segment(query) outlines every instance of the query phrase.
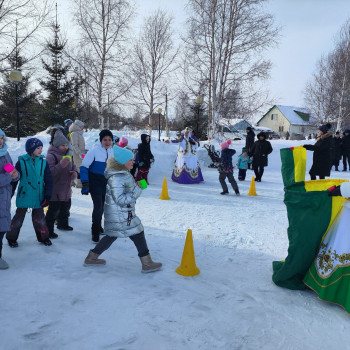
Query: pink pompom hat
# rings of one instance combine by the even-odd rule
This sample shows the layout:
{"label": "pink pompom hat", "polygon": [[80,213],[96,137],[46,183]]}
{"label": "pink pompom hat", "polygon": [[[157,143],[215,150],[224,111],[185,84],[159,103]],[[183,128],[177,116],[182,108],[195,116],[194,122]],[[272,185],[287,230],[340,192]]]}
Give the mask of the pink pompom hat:
{"label": "pink pompom hat", "polygon": [[120,148],[121,147],[125,147],[128,143],[128,139],[126,137],[122,137],[119,143]]}
{"label": "pink pompom hat", "polygon": [[231,144],[231,140],[228,140],[222,143],[221,144],[221,149],[223,150],[227,148],[229,148],[230,144]]}

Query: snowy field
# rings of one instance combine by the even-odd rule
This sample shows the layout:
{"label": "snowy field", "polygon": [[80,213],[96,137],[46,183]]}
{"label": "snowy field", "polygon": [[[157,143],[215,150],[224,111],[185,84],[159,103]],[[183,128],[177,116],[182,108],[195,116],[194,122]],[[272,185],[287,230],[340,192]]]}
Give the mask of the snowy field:
{"label": "snowy field", "polygon": [[[93,349],[132,350],[179,350],[292,349],[349,349],[350,317],[340,307],[320,301],[312,291],[292,291],[278,287],[272,283],[272,261],[285,258],[288,249],[286,208],[283,202],[283,190],[279,149],[303,144],[308,141],[271,140],[273,151],[261,183],[256,184],[257,197],[247,196],[253,171],[248,170],[246,182],[238,182],[242,196],[235,196],[231,187],[229,196],[221,196],[217,169],[207,168],[210,160],[204,147],[198,151],[205,182],[197,185],[179,185],[171,181],[171,173],[177,150],[177,145],[158,142],[155,137],[150,144],[156,161],[149,174],[150,185],[142,194],[137,203],[136,212],[142,221],[152,258],[163,263],[162,271],[151,274],[140,274],[141,266],[136,249],[130,239],[119,239],[101,256],[107,260],[107,265],[102,267],[83,267],[83,261],[92,245],[90,232],[92,205],[91,196],[82,196],[78,189],[73,189],[70,225],[74,227],[74,232],[55,231],[60,235],[49,248],[37,243],[29,213],[26,218],[18,240],[19,248],[11,249],[4,238],[3,257],[11,267],[1,272],[0,349],[9,350],[57,350]],[[182,277],[174,271],[180,265],[187,229],[192,229],[196,263],[201,273],[194,277]],[[9,139],[8,144],[10,153],[14,161],[23,153],[25,140]],[[98,131],[85,132],[87,148],[91,148],[98,137]],[[164,177],[167,179],[170,201],[159,200]],[[350,179],[350,172],[332,172],[331,178]],[[49,135],[42,133],[37,136],[44,142],[44,154],[48,148]],[[244,145],[244,141],[234,141],[231,147],[239,152]],[[135,149],[140,138],[129,138],[129,144]],[[311,165],[312,153],[308,152],[307,172]],[[14,197],[11,211],[15,211]]]}

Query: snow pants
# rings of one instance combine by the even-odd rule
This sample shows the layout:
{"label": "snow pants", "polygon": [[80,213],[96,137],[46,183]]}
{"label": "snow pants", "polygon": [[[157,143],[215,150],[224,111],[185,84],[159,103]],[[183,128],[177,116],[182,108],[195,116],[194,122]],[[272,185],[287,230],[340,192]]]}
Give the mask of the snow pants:
{"label": "snow pants", "polygon": [[[32,208],[32,220],[33,226],[35,230],[36,236],[38,241],[41,242],[49,238],[48,228],[47,227],[43,208]],[[9,240],[17,241],[18,237],[26,215],[28,208],[17,208],[16,212],[11,222],[11,230],[6,234],[6,238]]]}
{"label": "snow pants", "polygon": [[[141,233],[134,235],[128,237],[132,240],[136,247],[138,252],[138,256],[140,257],[147,256],[149,253],[148,247],[145,238],[144,232],[141,232]],[[118,237],[114,237],[106,235],[99,242],[92,251],[96,254],[100,255],[101,254],[108,249],[117,238]]]}
{"label": "snow pants", "polygon": [[54,232],[54,223],[57,218],[57,226],[62,227],[67,227],[68,225],[68,221],[70,206],[70,201],[65,202],[57,201],[50,201],[49,204],[48,210],[46,214],[46,223],[50,234]]}
{"label": "snow pants", "polygon": [[148,175],[150,168],[139,167],[138,170],[135,181],[140,181],[141,179],[145,179],[148,184]]}
{"label": "snow pants", "polygon": [[232,186],[232,187],[235,192],[235,193],[239,192],[238,186],[236,181],[234,178],[233,174],[230,172],[220,172],[219,179],[219,181],[221,185],[224,192],[228,192],[228,188],[225,180],[226,178],[227,177]]}
{"label": "snow pants", "polygon": [[0,232],[0,259],[2,256],[2,249],[3,243],[2,243],[4,235],[5,235],[5,232]]}

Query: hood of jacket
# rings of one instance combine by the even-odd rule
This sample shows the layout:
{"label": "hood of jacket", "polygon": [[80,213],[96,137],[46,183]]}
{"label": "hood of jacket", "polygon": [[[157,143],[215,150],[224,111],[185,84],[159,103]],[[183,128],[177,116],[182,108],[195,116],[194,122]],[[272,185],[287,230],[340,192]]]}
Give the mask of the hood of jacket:
{"label": "hood of jacket", "polygon": [[77,132],[83,134],[83,131],[80,126],[79,126],[74,123],[70,126],[69,130],[72,134],[72,132]]}
{"label": "hood of jacket", "polygon": [[318,137],[317,140],[323,140],[332,136],[332,132],[330,131],[328,131],[328,132]]}
{"label": "hood of jacket", "polygon": [[69,151],[68,147],[66,151],[63,151],[56,147],[52,145],[50,145],[48,149],[47,155],[48,154],[52,154],[57,155],[55,156],[59,159],[64,156],[68,154],[69,152]]}
{"label": "hood of jacket", "polygon": [[[141,139],[142,143],[143,143],[147,144],[146,138],[150,136],[146,134],[141,134]],[[151,141],[151,137],[150,139],[149,143]]]}

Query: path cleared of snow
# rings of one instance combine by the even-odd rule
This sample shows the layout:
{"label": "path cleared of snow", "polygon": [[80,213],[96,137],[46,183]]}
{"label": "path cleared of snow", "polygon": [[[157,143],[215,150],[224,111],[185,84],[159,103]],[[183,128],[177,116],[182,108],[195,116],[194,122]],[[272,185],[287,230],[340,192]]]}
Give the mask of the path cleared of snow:
{"label": "path cleared of snow", "polygon": [[[350,329],[350,317],[339,307],[320,301],[312,291],[292,291],[275,286],[272,281],[272,260],[285,258],[288,246],[287,232],[288,222],[283,197],[283,189],[280,167],[279,149],[306,143],[302,141],[271,140],[273,151],[261,183],[256,184],[257,197],[247,196],[253,172],[248,170],[247,180],[239,183],[241,196],[235,196],[231,189],[229,196],[221,196],[217,170],[206,167],[211,162],[205,149],[201,148],[199,154],[205,182],[197,185],[179,185],[171,181],[171,173],[178,146],[152,140],[151,147],[156,160],[149,177],[150,185],[138,200],[136,210],[145,227],[146,237],[153,260],[163,262],[163,271],[147,275],[139,273],[141,268],[135,247],[129,239],[119,239],[101,256],[107,260],[107,265],[102,267],[83,267],[83,260],[92,246],[90,233],[92,205],[90,196],[83,196],[74,187],[70,223],[74,228],[73,232],[56,231],[59,235],[50,248],[36,242],[29,213],[22,228],[17,249],[11,249],[4,238],[3,258],[10,264],[10,269],[1,271],[0,348],[8,350],[105,349],[159,350],[166,349],[227,349],[301,349],[305,350],[347,348]],[[201,274],[194,277],[182,277],[174,271],[180,265],[187,229],[192,229],[196,262]],[[23,153],[25,140],[9,139],[9,151],[14,161]],[[167,181],[170,201],[159,200],[164,177]],[[86,136],[87,148],[92,148],[99,132],[91,131]],[[48,147],[49,136],[41,132],[38,136],[44,143],[44,154]],[[350,172],[333,173],[331,177],[350,179]],[[244,145],[244,141],[234,141],[231,147],[239,152]],[[138,139],[129,137],[132,147],[137,147]],[[308,170],[311,165],[312,153],[308,152]],[[14,197],[11,211],[15,211]]]}

